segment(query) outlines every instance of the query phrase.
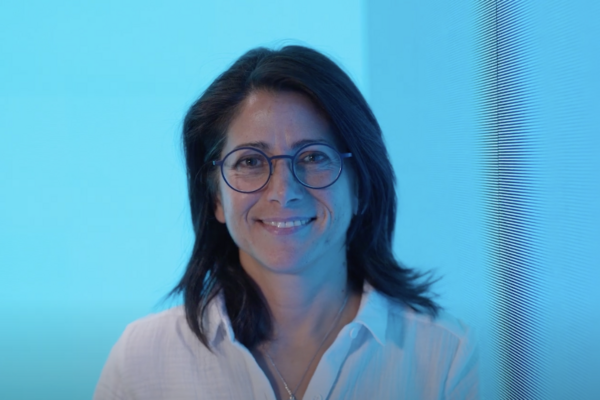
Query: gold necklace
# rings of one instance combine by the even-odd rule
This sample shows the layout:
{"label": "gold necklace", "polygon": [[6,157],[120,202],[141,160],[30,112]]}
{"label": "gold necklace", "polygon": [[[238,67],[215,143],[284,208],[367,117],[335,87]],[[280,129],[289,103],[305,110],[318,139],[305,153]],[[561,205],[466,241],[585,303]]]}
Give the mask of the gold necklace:
{"label": "gold necklace", "polygon": [[294,391],[292,392],[289,388],[285,380],[266,349],[264,351],[265,354],[274,368],[279,377],[283,383],[285,388],[289,395],[289,400],[297,400],[295,394],[299,388],[305,377],[309,369],[320,350],[336,325],[347,302],[349,297],[349,293],[348,293],[343,303],[336,316],[332,325],[322,341],[316,352],[309,363],[300,381]]}

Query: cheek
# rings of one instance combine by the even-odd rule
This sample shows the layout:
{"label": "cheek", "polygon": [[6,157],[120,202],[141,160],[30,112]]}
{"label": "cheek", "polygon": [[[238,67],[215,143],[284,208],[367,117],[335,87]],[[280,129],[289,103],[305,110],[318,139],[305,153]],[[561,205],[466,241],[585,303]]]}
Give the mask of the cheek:
{"label": "cheek", "polygon": [[337,201],[335,210],[338,210],[338,218],[349,224],[349,222],[353,215],[356,214],[356,210],[358,205],[358,201],[357,194],[355,189],[354,181],[351,176],[347,175],[343,186],[339,192],[337,193],[336,200]]}
{"label": "cheek", "polygon": [[234,192],[236,193],[227,193],[222,197],[223,201],[222,204],[224,220],[230,231],[237,229],[241,225],[245,225],[249,220],[248,214],[255,202],[254,196]]}
{"label": "cheek", "polygon": [[337,196],[329,202],[330,216],[330,224],[327,230],[328,232],[324,238],[324,244],[327,246],[331,245],[338,246],[343,246],[346,240],[347,232],[351,222],[352,216],[352,207],[350,198],[347,194],[346,196]]}
{"label": "cheek", "polygon": [[349,192],[342,192],[331,198],[327,199],[329,205],[328,209],[331,214],[332,222],[337,228],[337,229],[344,230],[348,228],[351,219],[353,215],[353,205],[352,194]]}

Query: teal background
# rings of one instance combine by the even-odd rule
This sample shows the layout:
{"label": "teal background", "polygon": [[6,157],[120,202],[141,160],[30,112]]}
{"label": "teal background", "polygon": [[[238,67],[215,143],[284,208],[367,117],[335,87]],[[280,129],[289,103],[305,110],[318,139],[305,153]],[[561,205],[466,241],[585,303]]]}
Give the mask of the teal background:
{"label": "teal background", "polygon": [[[523,371],[534,371],[527,382],[529,399],[600,398],[595,374],[600,370],[600,244],[600,79],[600,29],[596,21],[600,7],[595,1],[483,1],[427,2],[388,0],[272,1],[126,1],[53,2],[4,0],[0,5],[0,316],[0,399],[90,399],[108,352],[129,322],[172,305],[159,302],[182,275],[192,242],[179,131],[187,108],[219,73],[250,47],[302,44],[317,48],[342,65],[365,95],[381,123],[397,175],[399,203],[395,252],[406,265],[445,276],[434,288],[442,305],[476,329],[481,347],[482,392],[485,399],[520,398],[501,359],[520,355],[506,353],[503,325],[498,309],[508,297],[497,281],[498,268],[489,220],[496,215],[488,205],[503,194],[485,191],[490,153],[484,140],[486,104],[481,71],[494,62],[482,59],[482,10],[496,5],[512,8],[522,28],[517,62],[509,68],[519,71],[527,102],[523,109],[527,124],[522,140],[531,181],[520,194],[529,200],[523,212],[527,217],[528,271],[533,271],[527,307],[532,310],[532,327],[525,336],[508,339],[534,345],[536,357],[522,360]],[[519,244],[507,240],[508,251],[517,251]]]}

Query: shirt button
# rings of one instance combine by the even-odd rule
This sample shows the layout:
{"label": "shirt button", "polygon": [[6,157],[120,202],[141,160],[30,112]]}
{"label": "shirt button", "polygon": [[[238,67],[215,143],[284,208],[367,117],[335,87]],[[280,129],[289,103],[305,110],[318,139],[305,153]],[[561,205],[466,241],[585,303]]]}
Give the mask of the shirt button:
{"label": "shirt button", "polygon": [[322,396],[320,395],[315,395],[314,397],[313,395],[313,400],[322,400]]}
{"label": "shirt button", "polygon": [[353,340],[354,339],[357,337],[358,333],[358,329],[356,328],[352,328],[350,331],[350,336]]}

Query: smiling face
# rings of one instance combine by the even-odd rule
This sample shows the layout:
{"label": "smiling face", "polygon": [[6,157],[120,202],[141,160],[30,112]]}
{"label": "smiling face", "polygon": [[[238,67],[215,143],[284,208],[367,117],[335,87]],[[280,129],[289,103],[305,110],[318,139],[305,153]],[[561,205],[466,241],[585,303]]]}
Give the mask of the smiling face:
{"label": "smiling face", "polygon": [[[324,189],[310,189],[300,184],[293,176],[289,159],[275,159],[273,163],[273,174],[265,187],[255,193],[242,193],[232,190],[220,176],[215,213],[217,220],[226,224],[229,232],[239,249],[242,266],[249,272],[267,269],[274,272],[298,274],[318,270],[320,266],[328,267],[341,266],[345,263],[345,238],[352,216],[356,212],[357,201],[350,169],[347,161],[339,178],[334,184]],[[244,100],[240,111],[228,128],[226,142],[221,157],[238,147],[249,146],[258,148],[268,155],[294,155],[297,149],[308,142],[324,142],[340,150],[336,143],[327,120],[305,95],[291,92],[281,92],[255,91]]]}

